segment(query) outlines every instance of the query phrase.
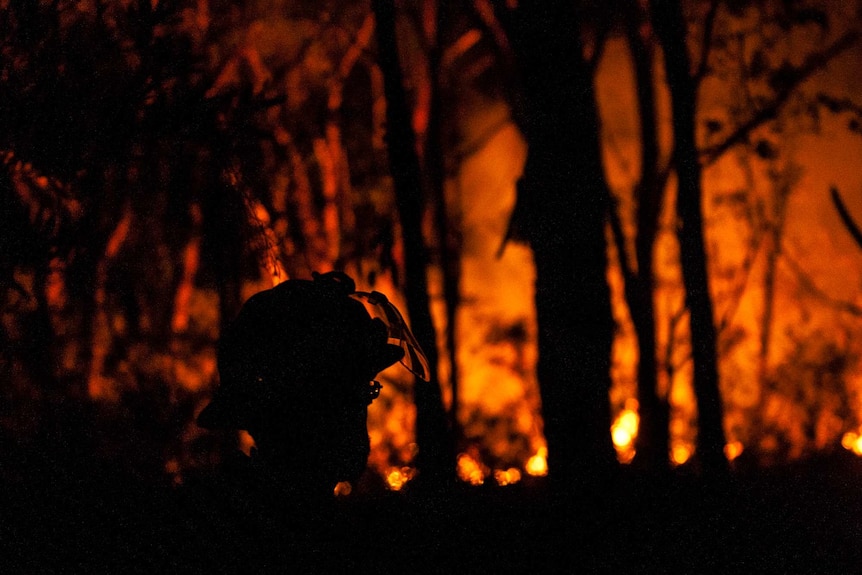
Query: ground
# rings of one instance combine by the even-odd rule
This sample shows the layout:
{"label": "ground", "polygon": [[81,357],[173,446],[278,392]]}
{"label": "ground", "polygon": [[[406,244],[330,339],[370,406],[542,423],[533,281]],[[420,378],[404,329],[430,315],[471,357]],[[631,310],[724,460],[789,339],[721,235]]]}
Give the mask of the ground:
{"label": "ground", "polygon": [[444,494],[398,493],[357,494],[284,520],[263,500],[251,505],[240,495],[201,483],[175,488],[123,472],[103,462],[89,461],[87,466],[63,466],[44,454],[7,454],[2,463],[0,538],[2,573],[147,572],[278,572],[601,573],[625,571],[633,573],[862,573],[862,462],[844,453],[799,464],[734,475],[728,482],[708,483],[693,475],[647,480],[628,472],[590,493],[551,494],[542,480],[500,488],[460,486]]}

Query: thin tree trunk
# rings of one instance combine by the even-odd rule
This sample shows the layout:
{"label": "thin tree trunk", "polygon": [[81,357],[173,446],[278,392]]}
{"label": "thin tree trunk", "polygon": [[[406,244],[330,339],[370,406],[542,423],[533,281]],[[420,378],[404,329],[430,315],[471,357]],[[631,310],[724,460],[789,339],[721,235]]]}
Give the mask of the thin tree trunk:
{"label": "thin tree trunk", "polygon": [[451,392],[451,407],[449,413],[449,424],[455,436],[459,436],[458,407],[458,376],[456,330],[457,311],[460,301],[460,253],[457,228],[459,222],[454,220],[448,204],[445,187],[446,181],[446,172],[443,142],[442,82],[440,65],[443,48],[442,34],[448,17],[448,4],[443,0],[436,0],[435,22],[429,60],[431,91],[429,118],[425,147],[425,167],[428,177],[430,192],[435,200],[435,225],[437,229],[440,249],[440,266],[443,278],[443,291],[446,308],[445,347],[450,368],[449,381]]}
{"label": "thin tree trunk", "polygon": [[677,209],[680,221],[679,239],[683,281],[686,291],[686,302],[689,310],[695,394],[698,408],[698,431],[697,446],[704,473],[710,475],[726,474],[728,467],[724,452],[723,407],[720,393],[717,360],[717,336],[709,287],[704,238],[702,207],[701,169],[695,137],[696,86],[690,70],[690,61],[686,44],[686,26],[679,0],[653,0],[650,4],[652,22],[664,50],[666,74],[671,94],[675,149],[674,156],[678,180],[677,195]]}
{"label": "thin tree trunk", "polygon": [[642,12],[638,9],[636,13],[630,14],[627,23],[627,34],[632,51],[636,78],[641,144],[641,179],[636,189],[637,199],[637,232],[635,242],[637,273],[631,279],[633,284],[626,294],[637,337],[639,350],[638,377],[638,396],[640,419],[637,443],[637,458],[649,469],[659,472],[668,470],[669,430],[669,413],[667,399],[660,397],[658,391],[656,327],[654,299],[654,275],[653,256],[663,189],[658,167],[659,155],[656,114],[654,78],[652,71],[654,60],[652,40],[641,37]]}
{"label": "thin tree trunk", "polygon": [[793,186],[792,180],[785,174],[779,174],[773,180],[774,194],[771,218],[768,224],[766,256],[763,285],[763,313],[761,321],[760,348],[758,354],[758,375],[760,383],[764,384],[768,369],[769,349],[770,349],[774,314],[774,301],[777,266],[782,253],[782,238],[785,224],[787,203]]}
{"label": "thin tree trunk", "polygon": [[417,338],[422,344],[431,368],[431,382],[417,381],[413,391],[417,410],[416,438],[419,448],[416,463],[422,478],[422,484],[428,487],[444,485],[454,480],[454,455],[437,374],[438,359],[435,330],[430,312],[426,266],[428,255],[422,232],[422,180],[414,133],[404,92],[396,38],[394,0],[372,0],[372,7],[377,23],[378,59],[383,76],[387,107],[387,147],[402,231],[405,254],[405,290],[411,326]]}

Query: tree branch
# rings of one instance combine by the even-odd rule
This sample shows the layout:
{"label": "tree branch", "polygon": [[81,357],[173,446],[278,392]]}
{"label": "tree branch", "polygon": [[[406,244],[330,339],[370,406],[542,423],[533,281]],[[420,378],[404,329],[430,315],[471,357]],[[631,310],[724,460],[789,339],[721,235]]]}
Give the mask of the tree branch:
{"label": "tree branch", "polygon": [[862,249],[862,232],[853,220],[841,198],[838,191],[834,186],[830,190],[831,198],[836,209],[844,225],[853,238],[857,245]]}
{"label": "tree branch", "polygon": [[832,113],[849,112],[858,116],[862,116],[862,106],[861,106],[848,98],[836,98],[823,93],[817,95],[817,101],[829,109]]}
{"label": "tree branch", "polygon": [[473,0],[472,5],[472,9],[478,20],[482,25],[484,31],[492,36],[494,40],[494,45],[500,54],[506,62],[513,62],[515,57],[504,25],[498,17],[492,0]]}
{"label": "tree branch", "polygon": [[823,51],[810,55],[800,67],[783,70],[779,70],[775,75],[775,82],[780,83],[775,96],[769,104],[760,108],[745,122],[740,125],[722,142],[707,148],[700,153],[701,163],[707,165],[712,164],[728,150],[734,146],[746,140],[751,132],[769,120],[774,119],[781,108],[800,85],[815,73],[821,70],[838,56],[856,44],[860,37],[859,31],[852,30],[847,32],[834,43]]}

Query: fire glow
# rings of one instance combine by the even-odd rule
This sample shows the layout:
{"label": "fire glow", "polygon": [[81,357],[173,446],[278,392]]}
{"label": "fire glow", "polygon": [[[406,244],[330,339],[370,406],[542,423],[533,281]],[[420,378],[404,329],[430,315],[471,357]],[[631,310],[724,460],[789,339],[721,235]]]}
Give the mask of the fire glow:
{"label": "fire glow", "polygon": [[[388,174],[382,173],[385,103],[379,68],[370,56],[375,22],[368,13],[346,21],[262,17],[239,9],[233,37],[206,49],[219,60],[207,96],[227,95],[245,83],[254,94],[279,101],[274,86],[289,86],[285,101],[264,120],[272,136],[258,166],[268,189],[259,193],[227,167],[216,184],[241,190],[242,201],[223,214],[207,203],[215,193],[192,193],[184,204],[141,176],[141,166],[108,166],[104,179],[129,177],[115,186],[151,191],[152,202],[125,198],[98,214],[85,213],[96,204],[75,198],[70,184],[3,149],[0,153],[15,199],[32,228],[99,222],[91,247],[47,254],[43,269],[22,265],[12,273],[20,289],[10,291],[2,326],[19,349],[25,349],[30,330],[52,332],[51,357],[16,359],[13,385],[28,406],[32,397],[58,404],[33,382],[41,376],[81,382],[79,393],[109,413],[124,413],[128,397],[144,397],[163,411],[184,406],[176,442],[161,447],[164,471],[179,482],[184,469],[203,464],[207,438],[192,422],[217,381],[215,353],[219,327],[236,305],[253,293],[287,279],[341,267],[359,279],[361,289],[381,290],[404,311],[404,248]],[[729,461],[785,461],[841,447],[862,457],[859,292],[862,259],[823,193],[832,186],[862,190],[862,174],[851,169],[862,155],[861,139],[845,132],[853,111],[837,102],[817,119],[820,132],[809,130],[798,105],[774,111],[780,122],[750,133],[750,142],[721,157],[704,156],[704,205],[711,290],[719,334],[719,366]],[[533,288],[536,273],[528,246],[505,241],[528,148],[508,101],[478,91],[459,104],[450,128],[459,138],[457,150],[448,150],[443,211],[458,239],[457,308],[446,314],[443,233],[427,221],[429,295],[436,325],[444,401],[460,434],[456,473],[465,484],[509,486],[549,473],[536,366],[539,355]],[[609,403],[614,421],[608,431],[621,464],[634,462],[641,423],[637,399],[639,350],[626,300],[622,264],[631,260],[635,235],[640,142],[633,54],[625,39],[612,34],[595,66],[605,168],[622,229],[621,246],[609,235],[609,277],[617,329]],[[654,249],[657,394],[670,413],[669,463],[681,467],[696,458],[697,408],[692,386],[690,333],[681,279],[674,177],[667,177]],[[416,475],[415,409],[410,378],[396,368],[383,373],[384,390],[369,410],[370,466],[393,492],[407,489]],[[704,150],[740,120],[739,101],[751,97],[736,53],[719,62],[725,79],[710,77],[703,83],[698,130]],[[450,74],[495,74],[482,30],[467,28],[443,55]],[[414,37],[406,50],[408,83],[417,88],[413,124],[422,138],[431,128],[429,61]],[[219,218],[257,232],[237,257],[234,282],[215,264],[231,249],[215,249]],[[670,163],[671,128],[667,87],[656,77],[661,154]],[[840,61],[807,90],[827,89],[856,74],[858,57]],[[209,2],[200,0],[192,21],[205,32],[211,21]],[[743,28],[751,23],[721,11],[725,26]],[[862,215],[860,194],[847,193],[851,211]],[[284,39],[299,35],[314,48],[303,51]],[[92,275],[89,292],[76,284],[83,269]],[[241,432],[237,446],[248,454],[254,442]],[[25,430],[35,418],[22,416],[8,425]],[[207,164],[182,177],[205,179]],[[322,97],[319,113],[308,114],[314,96]],[[323,118],[324,127],[307,125],[310,116]],[[167,160],[152,161],[165,172]],[[814,41],[800,34],[801,47]]]}

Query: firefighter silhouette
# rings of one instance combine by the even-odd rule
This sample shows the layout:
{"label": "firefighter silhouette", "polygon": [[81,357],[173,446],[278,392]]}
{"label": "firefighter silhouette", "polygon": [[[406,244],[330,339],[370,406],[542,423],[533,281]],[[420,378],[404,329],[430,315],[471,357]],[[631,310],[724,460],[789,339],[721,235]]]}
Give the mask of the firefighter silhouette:
{"label": "firefighter silhouette", "polygon": [[254,460],[300,493],[330,493],[340,481],[355,481],[365,468],[370,449],[366,423],[368,407],[380,392],[380,384],[375,379],[379,372],[399,361],[418,377],[428,380],[428,362],[397,308],[378,292],[356,292],[354,281],[344,273],[313,274],[313,280],[290,280],[250,297],[220,340],[218,351],[219,386],[210,404],[199,414],[198,423],[203,428],[247,430],[255,441]]}

